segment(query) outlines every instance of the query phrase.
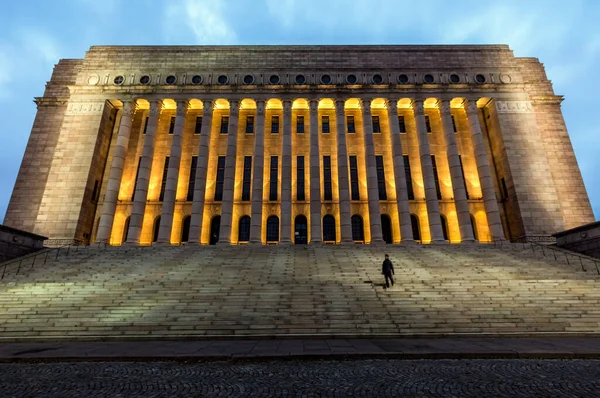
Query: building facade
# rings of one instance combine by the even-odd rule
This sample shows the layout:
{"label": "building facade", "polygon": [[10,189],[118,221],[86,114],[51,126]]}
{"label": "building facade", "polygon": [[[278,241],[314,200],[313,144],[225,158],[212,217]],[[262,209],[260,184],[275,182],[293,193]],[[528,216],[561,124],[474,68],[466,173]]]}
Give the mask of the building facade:
{"label": "building facade", "polygon": [[5,219],[6,225],[50,237],[50,244],[76,241],[131,245],[195,243],[394,243],[420,241],[424,243],[552,240],[551,234],[595,220],[560,109],[562,97],[555,95],[541,63],[535,58],[516,58],[507,46],[249,46],[91,47],[84,59],[59,61],[42,97],[36,99],[38,111]]}

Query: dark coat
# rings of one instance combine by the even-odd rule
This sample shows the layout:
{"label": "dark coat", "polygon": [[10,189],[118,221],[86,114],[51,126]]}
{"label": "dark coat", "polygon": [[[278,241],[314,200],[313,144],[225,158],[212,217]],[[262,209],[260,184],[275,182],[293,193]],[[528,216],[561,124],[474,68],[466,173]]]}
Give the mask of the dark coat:
{"label": "dark coat", "polygon": [[387,275],[393,275],[394,273],[394,268],[392,263],[389,259],[385,259],[382,266],[382,274]]}

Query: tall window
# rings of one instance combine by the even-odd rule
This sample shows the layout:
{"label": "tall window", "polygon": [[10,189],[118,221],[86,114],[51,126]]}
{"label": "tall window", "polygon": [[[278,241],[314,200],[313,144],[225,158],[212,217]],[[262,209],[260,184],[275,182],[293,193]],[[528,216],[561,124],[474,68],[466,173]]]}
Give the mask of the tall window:
{"label": "tall window", "polygon": [[175,122],[176,118],[174,116],[170,118],[170,123],[169,130],[168,134],[172,135],[174,132]]}
{"label": "tall window", "polygon": [[426,129],[427,133],[431,133],[432,131],[431,127],[430,118],[428,115],[425,115]]}
{"label": "tall window", "polygon": [[182,225],[181,242],[188,242],[189,240],[189,236],[191,221],[191,216],[187,215],[183,220]]}
{"label": "tall window", "polygon": [[335,220],[334,216],[330,215],[325,215],[323,218],[323,241],[327,242],[328,241],[336,241],[336,229]]}
{"label": "tall window", "polygon": [[332,191],[331,168],[331,156],[323,156],[323,160],[324,182],[324,200],[328,201],[332,200]]}
{"label": "tall window", "polygon": [[321,122],[322,124],[322,133],[328,133],[330,132],[329,117],[330,116],[323,115],[322,118]]}
{"label": "tall window", "polygon": [[91,199],[92,201],[96,201],[98,200],[99,192],[99,181],[97,180],[95,180]]}
{"label": "tall window", "polygon": [[254,116],[250,115],[249,114],[246,118],[246,126],[245,133],[248,134],[253,134],[254,132]]}
{"label": "tall window", "polygon": [[469,198],[469,193],[468,193],[466,181],[464,171],[461,154],[460,156],[459,154],[459,159],[461,171],[461,175],[463,184],[465,191],[467,201]]}
{"label": "tall window", "polygon": [[431,155],[431,164],[432,162],[433,175],[435,183],[437,197],[438,201],[442,199],[439,181],[438,172],[436,163],[434,155]]}
{"label": "tall window", "polygon": [[304,116],[302,115],[297,115],[296,118],[296,133],[301,134],[305,132],[304,129]]}
{"label": "tall window", "polygon": [[228,128],[229,120],[229,116],[222,116],[221,119],[220,134],[228,134]]}
{"label": "tall window", "polygon": [[138,162],[136,174],[135,178],[134,187],[131,200],[133,201],[135,196],[135,193],[137,189],[139,175],[142,158],[140,155]]}
{"label": "tall window", "polygon": [[383,156],[379,155],[376,158],[376,168],[378,184],[379,200],[387,200],[385,177],[383,158]]}
{"label": "tall window", "polygon": [[352,239],[356,241],[364,241],[364,236],[363,221],[361,216],[356,214],[351,217],[352,237]]}
{"label": "tall window", "polygon": [[403,115],[399,115],[398,118],[399,125],[399,129],[400,133],[406,133],[405,117]]}
{"label": "tall window", "polygon": [[273,115],[271,119],[271,133],[274,134],[278,134],[279,132],[279,116],[275,115]]}
{"label": "tall window", "polygon": [[159,234],[160,224],[161,216],[158,216],[155,220],[153,230],[153,238],[152,243],[157,242]]}
{"label": "tall window", "polygon": [[410,165],[410,160],[408,155],[403,155],[406,182],[408,199],[410,200],[414,200],[415,199],[413,187],[412,182],[411,170]]}
{"label": "tall window", "polygon": [[443,239],[447,241],[449,240],[449,236],[448,231],[447,221],[444,215],[440,215],[440,218],[443,235]]}
{"label": "tall window", "polygon": [[188,201],[192,201],[194,192],[195,186],[196,171],[198,158],[197,156],[193,156],[191,160],[190,172],[189,175],[188,188],[186,200]]}
{"label": "tall window", "polygon": [[251,220],[250,216],[244,215],[246,216],[241,217],[239,221],[238,237],[238,241],[241,242],[248,242],[250,237],[250,234]]}
{"label": "tall window", "polygon": [[503,176],[500,180],[501,184],[501,199],[503,200],[507,200],[508,198],[508,192],[506,182],[504,177]]}
{"label": "tall window", "polygon": [[373,133],[379,133],[381,132],[380,125],[380,121],[379,116],[372,116],[372,123]]}
{"label": "tall window", "polygon": [[214,201],[222,201],[223,195],[223,188],[225,168],[225,162],[226,156],[219,156],[218,159],[216,178],[215,188],[215,192]]}
{"label": "tall window", "polygon": [[349,159],[350,167],[351,189],[351,200],[360,200],[359,185],[358,177],[357,160],[357,156],[350,156]]}
{"label": "tall window", "polygon": [[159,202],[164,200],[164,196],[166,185],[167,180],[169,163],[170,158],[168,155],[165,159],[162,178],[161,187],[159,198]]}
{"label": "tall window", "polygon": [[354,134],[355,132],[355,123],[354,116],[352,115],[348,115],[347,117],[346,115],[347,129],[348,134]]}
{"label": "tall window", "polygon": [[457,131],[457,128],[454,115],[451,115],[452,124],[453,126],[453,130],[456,134]]}
{"label": "tall window", "polygon": [[297,156],[297,201],[305,201],[305,175],[304,160],[304,156]]}
{"label": "tall window", "polygon": [[271,156],[270,173],[270,184],[269,201],[276,201],[278,198],[278,156]]}
{"label": "tall window", "polygon": [[273,215],[273,216],[268,217],[267,222],[266,240],[269,242],[275,242],[279,241],[279,221],[278,217]]}
{"label": "tall window", "polygon": [[414,241],[421,241],[421,236],[420,231],[419,220],[417,216],[413,214],[410,215],[411,220],[411,224],[413,236]]}
{"label": "tall window", "polygon": [[143,130],[143,134],[145,135],[147,133],[147,129],[149,120],[149,118],[150,117],[146,116],[144,121]]}
{"label": "tall window", "polygon": [[242,201],[249,201],[250,199],[251,178],[252,168],[252,156],[245,156],[244,159],[243,180],[242,191]]}
{"label": "tall window", "polygon": [[197,116],[196,118],[195,125],[194,134],[197,135],[201,134],[202,123],[203,117],[201,116]]}

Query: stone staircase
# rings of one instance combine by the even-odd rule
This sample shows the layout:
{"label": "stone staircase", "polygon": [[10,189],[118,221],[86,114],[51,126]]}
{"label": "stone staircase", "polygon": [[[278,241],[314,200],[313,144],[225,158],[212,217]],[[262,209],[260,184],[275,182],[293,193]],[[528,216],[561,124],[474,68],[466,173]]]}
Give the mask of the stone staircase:
{"label": "stone staircase", "polygon": [[[592,264],[585,273],[578,265],[567,265],[566,259],[550,260],[521,245],[507,244],[502,249],[492,245],[284,246],[97,248],[86,248],[33,269],[25,267],[19,275],[11,275],[0,283],[0,342],[31,339],[182,338],[216,336],[280,336],[311,335],[348,337],[369,336],[484,334],[500,335],[571,334],[596,334],[600,328],[600,278]],[[380,268],[384,253],[389,253],[396,270],[396,286],[384,290]]]}

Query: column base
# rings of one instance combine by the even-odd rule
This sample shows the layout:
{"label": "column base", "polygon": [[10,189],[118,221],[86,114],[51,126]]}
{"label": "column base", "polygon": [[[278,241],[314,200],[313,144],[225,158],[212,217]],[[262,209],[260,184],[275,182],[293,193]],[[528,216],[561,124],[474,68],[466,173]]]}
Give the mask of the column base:
{"label": "column base", "polygon": [[291,241],[280,241],[278,242],[279,246],[291,246],[295,244]]}
{"label": "column base", "polygon": [[464,240],[460,242],[460,244],[471,245],[478,245],[479,243],[480,242],[474,239],[472,240]]}
{"label": "column base", "polygon": [[220,242],[216,242],[215,246],[219,247],[232,246],[231,242],[226,242],[218,241]]}
{"label": "column base", "polygon": [[342,241],[341,240],[340,245],[345,246],[353,245],[355,244],[354,241],[350,240],[351,241]]}
{"label": "column base", "polygon": [[171,246],[173,245],[169,242],[159,241],[155,242],[151,245],[153,246],[162,247]]}
{"label": "column base", "polygon": [[138,242],[123,242],[121,246],[122,247],[141,247],[140,243]]}
{"label": "column base", "polygon": [[407,239],[400,241],[400,245],[416,245],[419,243],[412,239],[409,240]]}
{"label": "column base", "polygon": [[429,244],[434,245],[445,245],[449,244],[449,242],[445,240],[433,240],[429,242],[431,243]]}

